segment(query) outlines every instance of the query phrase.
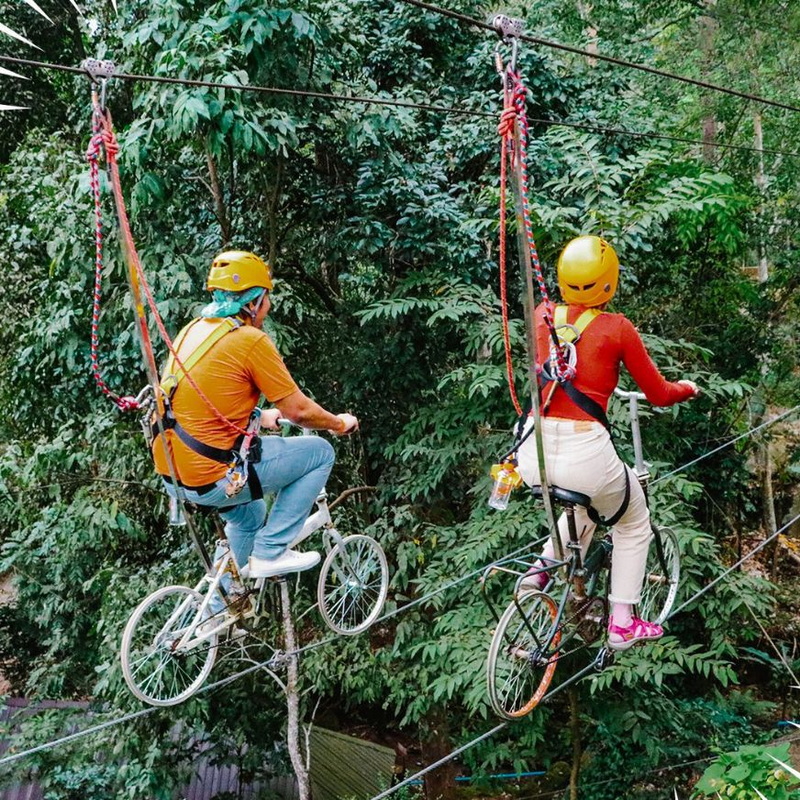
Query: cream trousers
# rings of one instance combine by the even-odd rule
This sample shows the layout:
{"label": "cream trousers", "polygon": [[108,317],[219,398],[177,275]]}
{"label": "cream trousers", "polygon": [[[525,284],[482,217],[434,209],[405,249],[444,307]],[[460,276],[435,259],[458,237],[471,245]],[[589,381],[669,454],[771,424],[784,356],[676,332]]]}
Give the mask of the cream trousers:
{"label": "cream trousers", "polygon": [[[627,511],[612,528],[613,544],[610,602],[635,605],[640,599],[651,532],[648,509],[643,491],[635,475],[618,457],[608,432],[600,422],[542,418],[542,432],[547,480],[550,484],[589,495],[596,510],[606,519],[614,515],[622,504],[625,492],[625,470],[630,474],[630,498]],[[535,435],[532,431],[520,448],[518,454],[520,474],[528,485],[540,484]],[[582,507],[575,507],[576,527],[585,557],[596,526]],[[568,541],[567,518],[562,514],[558,523],[562,543]],[[551,539],[541,555],[553,558],[554,548]],[[526,434],[532,424],[531,419],[525,428]]]}

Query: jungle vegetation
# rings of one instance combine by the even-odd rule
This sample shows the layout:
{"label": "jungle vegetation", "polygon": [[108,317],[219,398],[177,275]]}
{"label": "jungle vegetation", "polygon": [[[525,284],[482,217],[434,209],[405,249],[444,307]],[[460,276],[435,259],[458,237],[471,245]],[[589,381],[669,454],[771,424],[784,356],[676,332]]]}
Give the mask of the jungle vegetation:
{"label": "jungle vegetation", "polygon": [[[329,408],[358,414],[361,434],[338,441],[331,495],[356,484],[375,488],[342,504],[346,527],[376,535],[391,558],[390,609],[489,563],[528,542],[543,520],[521,491],[502,515],[488,509],[489,467],[510,441],[514,415],[506,385],[497,266],[499,145],[495,118],[286,95],[112,80],[108,96],[121,146],[119,158],[139,251],[171,334],[203,303],[203,281],[212,255],[229,246],[255,250],[270,260],[277,280],[270,329],[299,385]],[[90,132],[90,82],[82,75],[18,67],[30,80],[2,79],[2,99],[31,109],[0,115],[0,572],[8,576],[15,599],[0,607],[0,660],[10,695],[42,700],[88,700],[103,720],[140,708],[122,682],[117,653],[122,627],[137,602],[159,585],[196,582],[201,566],[181,530],[166,525],[165,502],[135,419],[121,414],[96,390],[88,362],[95,236],[85,154]],[[795,154],[800,115],[548,48],[522,44],[519,56],[531,117],[704,140],[705,145],[532,123],[529,154],[535,234],[549,282],[560,246],[578,233],[602,233],[618,247],[624,271],[614,306],[637,324],[667,377],[695,379],[704,396],[670,413],[645,415],[645,449],[655,475],[665,474],[798,403],[800,160]],[[800,796],[786,773],[776,778],[762,750],[797,713],[798,525],[674,618],[662,643],[635,651],[427,778],[428,798],[465,796],[452,780],[457,775],[542,770],[547,775],[514,788],[480,781],[471,796],[567,797],[606,800],[713,796],[718,787],[743,800],[757,783],[770,798]],[[110,58],[129,73],[386,98],[500,114],[500,88],[493,61],[496,40],[486,32],[396,0],[205,0],[124,1],[83,3],[83,18],[68,3],[43,0],[51,26],[26,5],[2,0],[0,19],[42,47],[45,60],[75,67],[87,54]],[[492,622],[474,581],[468,581],[357,637],[311,651],[302,662],[304,719],[408,748],[410,765],[429,763],[495,725],[485,696],[483,668]],[[445,0],[448,8],[483,19],[496,10],[523,18],[529,33],[786,102],[800,95],[800,8],[778,0],[697,0],[639,3],[632,0],[512,0],[499,9],[470,0]],[[51,798],[170,798],[186,780],[201,744],[252,780],[285,771],[283,698],[268,677],[257,673],[181,705],[19,761],[0,780],[12,783],[34,775]],[[684,553],[681,603],[800,511],[798,425],[792,416],[659,483],[652,497],[658,518],[678,533]],[[115,392],[134,395],[145,381],[110,201],[108,195],[101,337],[102,373]],[[38,745],[83,722],[62,709],[32,715],[16,730],[16,748]],[[525,394],[526,360],[521,282],[511,259],[511,336],[518,393]],[[620,452],[630,457],[624,410],[614,405]],[[313,614],[303,618],[304,642],[325,634]],[[24,44],[4,38],[4,54],[32,57]],[[310,581],[302,579],[294,602],[311,605]]]}

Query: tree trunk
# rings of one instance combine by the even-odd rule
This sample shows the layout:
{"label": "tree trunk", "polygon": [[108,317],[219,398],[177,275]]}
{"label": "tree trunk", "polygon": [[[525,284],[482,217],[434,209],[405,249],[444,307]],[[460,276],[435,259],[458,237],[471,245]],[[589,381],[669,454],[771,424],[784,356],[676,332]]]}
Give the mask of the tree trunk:
{"label": "tree trunk", "polygon": [[[287,744],[292,765],[298,784],[298,796],[300,800],[310,800],[311,795],[308,769],[308,765],[303,757],[300,733],[300,710],[299,706],[300,694],[298,684],[298,655],[288,657],[286,687],[287,709]],[[297,649],[296,636],[291,610],[288,582],[284,579],[280,581],[280,591],[286,653],[292,653]]]}
{"label": "tree trunk", "polygon": [[580,773],[582,750],[579,708],[579,697],[577,687],[573,686],[568,690],[570,713],[570,727],[572,743],[572,762],[569,787],[570,795],[570,800],[579,800],[578,787],[578,782]]}
{"label": "tree trunk", "polygon": [[268,195],[267,216],[268,214],[267,225],[268,237],[267,258],[267,262],[272,270],[274,270],[279,244],[278,229],[279,227],[277,211],[281,194],[283,174],[283,157],[279,155],[277,158],[274,181],[274,185]]}
{"label": "tree trunk", "polygon": [[[453,749],[450,739],[446,708],[439,706],[434,709],[428,717],[426,737],[422,743],[422,755],[424,763],[428,765],[437,761],[450,753]],[[453,800],[456,796],[456,787],[455,783],[456,765],[450,761],[441,767],[425,775],[425,792],[427,800]]]}
{"label": "tree trunk", "polygon": [[[763,153],[759,151],[755,179],[755,183],[760,196],[758,214],[759,225],[758,242],[758,280],[761,284],[769,279],[769,270],[767,254],[767,239],[765,205],[766,178]],[[753,114],[754,136],[754,146],[759,150],[763,150],[763,136],[762,115],[760,109],[756,109]]]}
{"label": "tree trunk", "polygon": [[229,243],[232,237],[232,231],[227,212],[222,185],[220,181],[215,159],[210,149],[207,144],[206,149],[207,165],[209,177],[209,183],[212,195],[215,215],[220,225],[222,242],[223,247]]}
{"label": "tree trunk", "polygon": [[[701,106],[703,110],[703,125],[702,138],[704,143],[703,152],[703,160],[709,164],[715,161],[715,146],[717,135],[717,120],[711,94],[707,92],[701,96]],[[711,77],[714,57],[715,41],[715,36],[718,25],[716,20],[709,13],[700,18],[700,48],[703,55],[703,64],[702,69],[704,77]],[[704,6],[710,12],[716,4],[716,0],[704,0]]]}
{"label": "tree trunk", "polygon": [[[767,536],[771,535],[778,529],[772,482],[773,476],[773,463],[769,440],[766,440],[763,445],[764,453],[763,488],[764,520]],[[779,539],[776,538],[772,554],[771,575],[771,581],[775,580],[777,570],[779,546]]]}
{"label": "tree trunk", "polygon": [[[590,21],[590,16],[593,10],[592,4],[583,0],[577,0],[577,8],[580,18],[585,24],[584,32],[588,41],[586,48],[587,51],[593,54],[597,54],[598,50],[597,33],[597,29]],[[596,66],[597,60],[589,57],[588,62],[591,66]]]}

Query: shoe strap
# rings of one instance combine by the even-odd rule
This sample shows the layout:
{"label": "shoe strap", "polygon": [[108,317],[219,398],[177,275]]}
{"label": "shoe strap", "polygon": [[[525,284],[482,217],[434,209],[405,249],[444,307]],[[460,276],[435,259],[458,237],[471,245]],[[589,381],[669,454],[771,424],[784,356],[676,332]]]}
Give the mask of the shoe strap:
{"label": "shoe strap", "polygon": [[617,634],[626,639],[635,638],[654,638],[662,635],[663,633],[661,626],[648,622],[634,616],[630,625],[624,628],[611,622],[608,629],[609,633]]}

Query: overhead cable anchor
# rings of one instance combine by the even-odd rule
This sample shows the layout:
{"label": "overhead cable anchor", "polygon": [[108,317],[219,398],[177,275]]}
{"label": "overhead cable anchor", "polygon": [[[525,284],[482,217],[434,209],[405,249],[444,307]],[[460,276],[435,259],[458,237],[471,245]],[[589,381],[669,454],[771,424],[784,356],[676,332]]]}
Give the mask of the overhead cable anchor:
{"label": "overhead cable anchor", "polygon": [[106,90],[107,82],[115,73],[116,67],[114,62],[110,60],[103,60],[91,58],[87,58],[82,61],[80,66],[88,75],[93,84],[100,83],[100,108],[105,109]]}

